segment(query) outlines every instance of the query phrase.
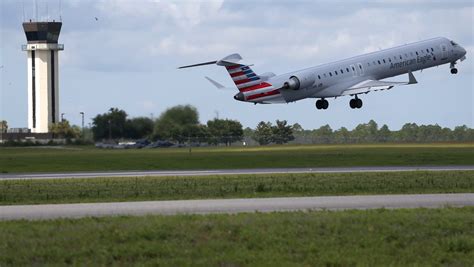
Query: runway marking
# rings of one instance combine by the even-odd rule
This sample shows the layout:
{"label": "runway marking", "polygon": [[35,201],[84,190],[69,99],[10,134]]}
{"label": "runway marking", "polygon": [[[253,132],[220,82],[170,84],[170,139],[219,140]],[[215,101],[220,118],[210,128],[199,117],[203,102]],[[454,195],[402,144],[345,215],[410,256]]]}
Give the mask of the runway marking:
{"label": "runway marking", "polygon": [[287,174],[310,173],[339,173],[362,172],[393,172],[416,171],[474,171],[474,166],[386,166],[384,167],[340,167],[296,168],[268,168],[248,169],[214,170],[186,170],[180,171],[176,170],[154,171],[127,171],[95,172],[81,172],[59,173],[41,173],[7,174],[0,174],[0,180],[14,180],[37,179],[59,179],[82,178],[124,177],[171,176],[199,176],[222,175],[260,174]]}
{"label": "runway marking", "polygon": [[220,213],[265,212],[324,210],[367,209],[387,208],[391,209],[400,208],[437,208],[449,206],[455,207],[474,206],[474,193],[467,193],[463,194],[428,194],[406,195],[385,195],[305,197],[271,198],[225,199],[195,200],[155,201],[129,202],[100,203],[64,204],[25,205],[0,206],[0,220],[12,220],[23,219],[34,220],[64,218],[71,218],[132,215],[132,216],[149,215],[201,214]]}

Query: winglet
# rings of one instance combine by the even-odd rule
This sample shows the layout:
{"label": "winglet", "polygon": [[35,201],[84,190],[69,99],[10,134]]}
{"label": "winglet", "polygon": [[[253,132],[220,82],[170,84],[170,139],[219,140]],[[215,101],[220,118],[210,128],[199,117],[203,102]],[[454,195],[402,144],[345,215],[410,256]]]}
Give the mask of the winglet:
{"label": "winglet", "polygon": [[408,74],[409,78],[409,82],[406,84],[414,84],[418,83],[416,79],[411,71],[409,71]]}

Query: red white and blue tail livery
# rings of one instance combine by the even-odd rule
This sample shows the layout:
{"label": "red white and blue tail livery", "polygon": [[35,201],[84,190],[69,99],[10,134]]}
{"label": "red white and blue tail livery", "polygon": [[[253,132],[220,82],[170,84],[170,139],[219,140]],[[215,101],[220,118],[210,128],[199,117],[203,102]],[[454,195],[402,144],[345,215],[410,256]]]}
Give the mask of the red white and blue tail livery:
{"label": "red white and blue tail livery", "polygon": [[[272,73],[257,74],[251,69],[250,65],[240,64],[242,57],[238,54],[232,54],[220,60],[179,67],[186,68],[214,64],[225,67],[239,92],[233,98],[245,102],[268,104],[273,103],[285,103],[292,102],[307,98],[317,98],[316,109],[327,109],[329,105],[327,98],[349,95],[355,97],[350,100],[350,108],[362,108],[362,101],[358,96],[372,91],[387,90],[399,85],[417,84],[417,82],[412,72],[450,63],[451,74],[457,74],[456,62],[465,60],[466,50],[453,41],[443,37],[439,37],[362,55],[306,69],[283,74],[278,76]],[[382,81],[382,79],[397,76],[402,74],[408,74],[408,81]],[[225,87],[210,78],[205,77],[215,86],[221,89]]]}

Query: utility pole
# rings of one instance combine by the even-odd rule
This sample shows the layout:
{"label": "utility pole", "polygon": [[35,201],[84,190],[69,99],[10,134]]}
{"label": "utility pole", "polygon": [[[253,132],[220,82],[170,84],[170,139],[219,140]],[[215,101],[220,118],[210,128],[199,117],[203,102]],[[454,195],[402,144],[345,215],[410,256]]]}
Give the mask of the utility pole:
{"label": "utility pole", "polygon": [[82,118],[82,137],[84,140],[84,112],[80,112],[80,114]]}
{"label": "utility pole", "polygon": [[109,143],[112,139],[111,124],[111,119],[108,120],[109,126]]}

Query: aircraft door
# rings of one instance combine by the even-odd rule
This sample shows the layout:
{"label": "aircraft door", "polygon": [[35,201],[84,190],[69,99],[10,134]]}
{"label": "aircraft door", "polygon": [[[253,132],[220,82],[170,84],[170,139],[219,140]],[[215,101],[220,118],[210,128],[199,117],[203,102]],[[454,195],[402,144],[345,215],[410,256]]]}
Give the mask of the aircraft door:
{"label": "aircraft door", "polygon": [[448,51],[447,46],[446,44],[442,44],[440,45],[441,53],[441,60],[447,60],[448,58]]}
{"label": "aircraft door", "polygon": [[350,65],[350,66],[352,73],[353,77],[357,77],[357,71],[355,65]]}
{"label": "aircraft door", "polygon": [[359,71],[359,76],[363,76],[364,75],[364,71],[363,66],[361,63],[357,63],[358,73]]}

